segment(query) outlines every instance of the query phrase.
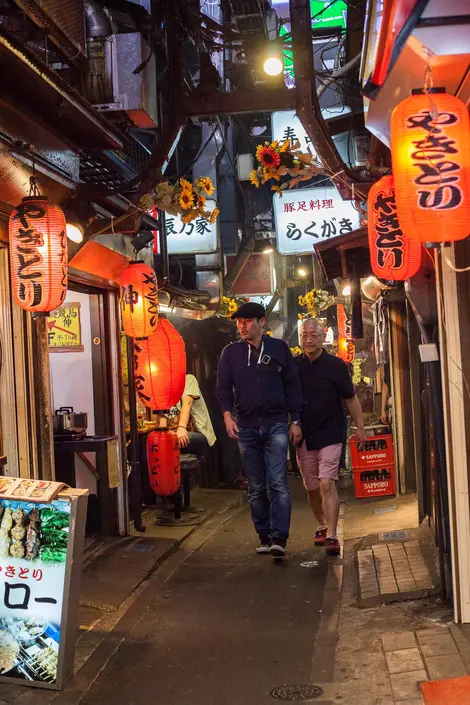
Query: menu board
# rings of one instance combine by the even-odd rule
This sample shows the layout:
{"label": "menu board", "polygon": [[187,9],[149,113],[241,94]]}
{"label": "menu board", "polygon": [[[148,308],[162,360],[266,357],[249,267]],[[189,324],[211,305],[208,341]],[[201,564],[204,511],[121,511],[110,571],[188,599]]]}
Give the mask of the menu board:
{"label": "menu board", "polygon": [[0,499],[15,499],[33,502],[49,502],[57,496],[61,490],[65,487],[64,483],[16,478],[0,477]]}
{"label": "menu board", "polygon": [[68,530],[72,526],[70,501],[57,500],[45,503],[0,499],[0,675],[19,680],[53,685],[58,677],[59,652],[61,648],[61,630],[66,572],[67,552],[71,549]]}
{"label": "menu board", "polygon": [[84,350],[81,337],[80,310],[80,302],[65,304],[61,307],[51,312],[47,320],[49,348],[51,352],[80,352]]}

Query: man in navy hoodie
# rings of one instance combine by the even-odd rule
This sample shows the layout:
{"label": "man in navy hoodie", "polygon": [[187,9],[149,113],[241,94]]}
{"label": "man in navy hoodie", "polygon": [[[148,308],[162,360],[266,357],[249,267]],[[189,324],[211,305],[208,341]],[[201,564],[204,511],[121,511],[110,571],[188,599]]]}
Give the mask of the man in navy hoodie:
{"label": "man in navy hoodie", "polygon": [[[265,319],[265,308],[260,304],[249,302],[240,306],[231,318],[236,320],[241,341],[230,344],[223,350],[219,363],[218,371],[217,394],[224,417],[226,430],[230,437],[238,440],[244,470],[248,481],[250,502],[253,522],[259,537],[258,553],[285,556],[290,524],[291,504],[287,481],[287,459],[289,437],[295,445],[301,441],[300,413],[302,408],[302,396],[298,373],[288,346],[284,341],[263,334]],[[231,415],[234,407],[236,419]]]}

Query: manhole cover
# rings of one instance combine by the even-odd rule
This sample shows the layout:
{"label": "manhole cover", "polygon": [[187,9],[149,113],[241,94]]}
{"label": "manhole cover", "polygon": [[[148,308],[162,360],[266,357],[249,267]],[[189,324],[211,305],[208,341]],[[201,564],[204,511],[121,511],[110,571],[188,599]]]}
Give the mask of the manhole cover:
{"label": "manhole cover", "polygon": [[319,561],[305,561],[307,562],[303,562],[299,565],[303,568],[312,568],[317,567],[321,565],[321,562]]}
{"label": "manhole cover", "polygon": [[309,684],[307,685],[286,685],[273,689],[270,694],[275,699],[286,701],[304,701],[314,699],[323,694],[322,688],[313,684]]}
{"label": "manhole cover", "polygon": [[134,542],[128,550],[131,552],[136,552],[149,553],[153,551],[155,547],[155,543],[151,541],[139,540]]}
{"label": "manhole cover", "polygon": [[379,534],[379,541],[404,541],[408,539],[408,531],[404,530],[398,530],[394,531],[386,532]]}

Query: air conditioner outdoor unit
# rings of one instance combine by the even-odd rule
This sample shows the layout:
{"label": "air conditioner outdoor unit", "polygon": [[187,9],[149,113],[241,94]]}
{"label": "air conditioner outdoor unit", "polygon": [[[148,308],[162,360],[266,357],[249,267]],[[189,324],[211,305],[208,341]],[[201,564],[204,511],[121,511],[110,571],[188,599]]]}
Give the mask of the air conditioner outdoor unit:
{"label": "air conditioner outdoor unit", "polygon": [[150,47],[139,32],[108,36],[105,40],[97,39],[88,42],[88,50],[90,69],[87,84],[88,98],[97,110],[105,113],[118,112],[125,112],[137,128],[154,128],[158,125],[156,68],[153,54],[139,74],[134,72],[150,55]]}

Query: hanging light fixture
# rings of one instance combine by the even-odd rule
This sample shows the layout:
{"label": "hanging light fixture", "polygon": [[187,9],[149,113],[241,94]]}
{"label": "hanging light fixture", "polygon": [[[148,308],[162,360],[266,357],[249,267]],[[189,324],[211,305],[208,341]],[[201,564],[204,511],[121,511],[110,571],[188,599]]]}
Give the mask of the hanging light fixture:
{"label": "hanging light fixture", "polygon": [[467,107],[460,99],[446,93],[444,88],[431,88],[424,90],[413,90],[411,95],[394,108],[391,118],[391,147],[397,211],[401,227],[406,236],[414,240],[437,243],[460,240],[467,237],[470,231],[470,124]]}
{"label": "hanging light fixture", "polygon": [[161,496],[169,496],[174,494],[179,489],[181,480],[180,465],[180,449],[177,435],[173,432],[167,429],[157,429],[148,434],[147,441],[147,457],[149,477],[151,487],[155,494]]}
{"label": "hanging light fixture", "polygon": [[281,75],[284,68],[282,44],[275,40],[273,40],[266,45],[263,56],[263,69],[266,74],[271,77],[275,77]]}
{"label": "hanging light fixture", "polygon": [[70,222],[70,220],[67,220],[66,227],[66,232],[67,238],[73,242],[78,244],[82,242],[84,238],[84,229],[79,222]]}
{"label": "hanging light fixture", "polygon": [[178,332],[167,319],[161,316],[159,322],[157,330],[154,334],[147,338],[135,341],[135,370],[136,390],[142,403],[148,408],[161,411],[168,410],[180,400],[184,390],[186,375],[186,358],[184,341]]}
{"label": "hanging light fixture", "polygon": [[368,232],[371,266],[375,276],[385,280],[404,281],[415,275],[420,268],[422,256],[422,244],[416,240],[412,240],[403,233],[398,219],[395,200],[394,180],[392,174],[382,178],[375,184],[371,188],[368,195]]}
{"label": "hanging light fixture", "polygon": [[158,323],[158,286],[155,271],[142,261],[130,262],[120,275],[120,297],[122,322],[125,333],[130,337],[137,338],[145,338],[156,332]]}
{"label": "hanging light fixture", "polygon": [[12,211],[9,221],[10,264],[13,296],[22,309],[35,313],[47,313],[59,307],[64,301],[67,290],[67,250],[66,221],[62,209],[40,194],[37,185],[37,178],[33,176],[30,180],[30,196],[23,199],[21,204]]}

